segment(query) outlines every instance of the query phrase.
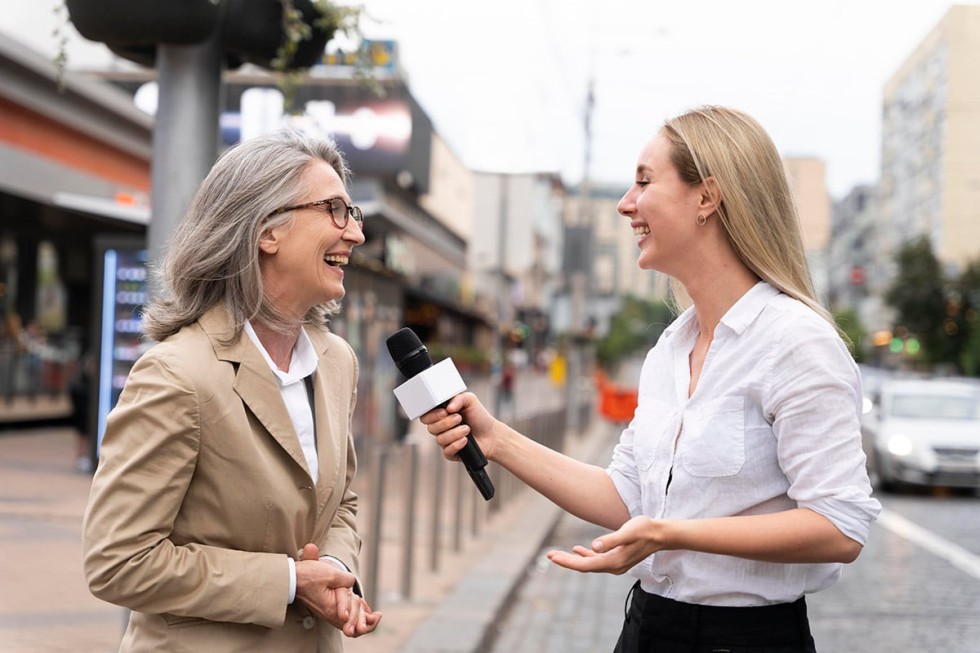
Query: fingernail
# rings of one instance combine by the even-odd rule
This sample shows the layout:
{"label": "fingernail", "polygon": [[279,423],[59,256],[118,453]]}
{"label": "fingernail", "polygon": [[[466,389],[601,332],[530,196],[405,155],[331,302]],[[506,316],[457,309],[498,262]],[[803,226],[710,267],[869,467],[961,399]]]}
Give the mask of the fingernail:
{"label": "fingernail", "polygon": [[603,541],[601,540],[595,540],[593,543],[593,550],[597,551],[601,551],[603,547]]}

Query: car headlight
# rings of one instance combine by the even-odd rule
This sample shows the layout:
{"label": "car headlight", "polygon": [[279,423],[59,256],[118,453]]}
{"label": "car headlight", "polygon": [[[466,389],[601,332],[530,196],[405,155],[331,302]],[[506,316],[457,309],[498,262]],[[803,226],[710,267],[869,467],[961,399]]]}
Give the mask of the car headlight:
{"label": "car headlight", "polygon": [[903,457],[909,455],[913,449],[913,445],[912,441],[908,436],[901,434],[897,434],[890,436],[887,442],[887,449],[892,455]]}

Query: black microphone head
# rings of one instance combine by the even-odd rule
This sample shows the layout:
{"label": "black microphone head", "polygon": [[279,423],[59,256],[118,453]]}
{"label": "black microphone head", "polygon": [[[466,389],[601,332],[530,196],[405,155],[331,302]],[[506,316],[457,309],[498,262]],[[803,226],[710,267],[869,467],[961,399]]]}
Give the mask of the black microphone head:
{"label": "black microphone head", "polygon": [[432,366],[431,358],[426,348],[412,329],[408,327],[404,327],[386,339],[386,345],[395,365],[406,378],[411,378],[420,372]]}

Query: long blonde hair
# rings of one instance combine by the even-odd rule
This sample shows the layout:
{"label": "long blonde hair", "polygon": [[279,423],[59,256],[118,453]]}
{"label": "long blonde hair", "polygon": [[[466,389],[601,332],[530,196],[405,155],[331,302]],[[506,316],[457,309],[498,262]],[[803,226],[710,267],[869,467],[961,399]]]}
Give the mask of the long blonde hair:
{"label": "long blonde hair", "polygon": [[695,186],[711,176],[718,185],[722,199],[717,212],[736,255],[756,275],[782,292],[802,302],[833,325],[833,316],[817,301],[808,265],[797,210],[780,156],[772,140],[757,121],[743,112],[719,106],[702,106],[666,121],[661,130],[671,144],[671,160],[685,182]]}

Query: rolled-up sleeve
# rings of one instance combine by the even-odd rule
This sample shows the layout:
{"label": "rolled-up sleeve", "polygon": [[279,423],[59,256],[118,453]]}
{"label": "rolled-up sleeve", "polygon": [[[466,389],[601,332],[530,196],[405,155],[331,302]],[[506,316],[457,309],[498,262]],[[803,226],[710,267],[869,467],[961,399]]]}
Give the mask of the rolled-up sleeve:
{"label": "rolled-up sleeve", "polygon": [[799,505],[826,517],[844,534],[863,545],[867,540],[871,525],[880,512],[880,503],[872,497],[860,435],[861,386],[859,372],[844,345],[829,326],[812,322],[800,322],[799,328],[784,330],[770,365],[767,412],[772,420],[779,463],[790,484],[788,496]]}
{"label": "rolled-up sleeve", "polygon": [[613,452],[611,461],[606,470],[631,516],[636,516],[642,514],[643,510],[639,476],[633,450],[634,433],[634,423],[632,422],[622,433],[620,439]]}

